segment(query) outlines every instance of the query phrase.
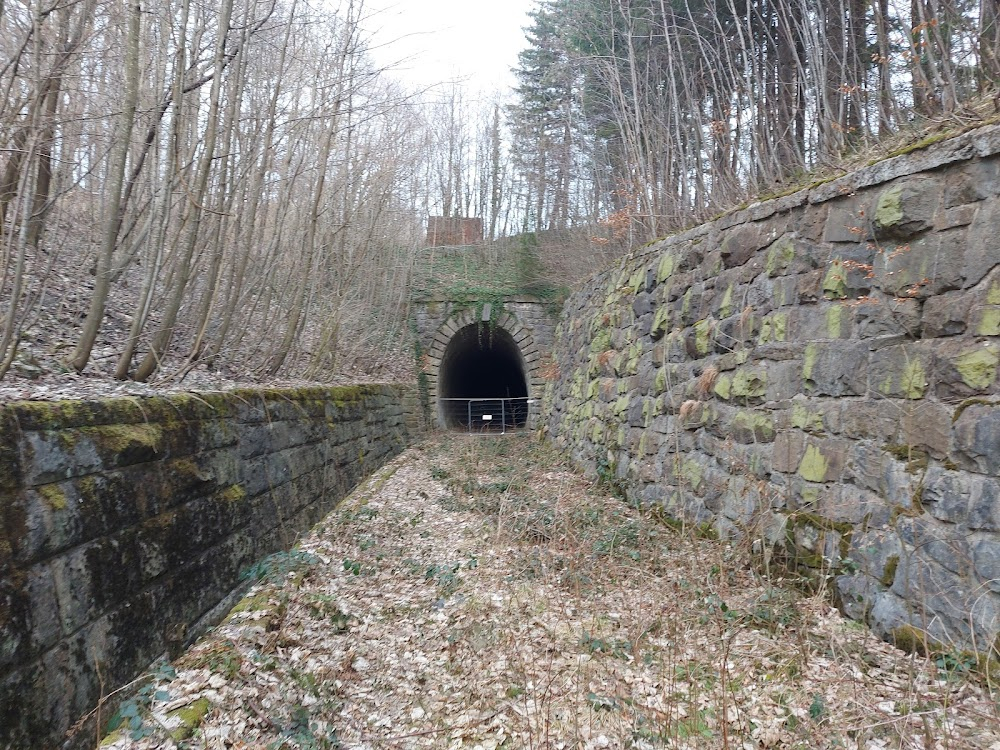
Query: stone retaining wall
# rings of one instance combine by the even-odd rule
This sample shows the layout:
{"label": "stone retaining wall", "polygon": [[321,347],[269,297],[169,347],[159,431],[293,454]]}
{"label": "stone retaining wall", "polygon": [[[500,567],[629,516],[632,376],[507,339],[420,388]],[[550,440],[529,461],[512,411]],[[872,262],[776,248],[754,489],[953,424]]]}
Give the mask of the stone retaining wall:
{"label": "stone retaining wall", "polygon": [[832,581],[845,612],[900,640],[928,637],[944,647],[996,650],[1000,610],[1000,162],[1000,129],[991,126],[884,162],[828,183],[757,205],[641,249],[586,284],[567,301],[554,348],[559,375],[547,388],[548,433],[591,470],[615,477],[634,502],[661,505],[673,518],[707,526]]}
{"label": "stone retaining wall", "polygon": [[[365,476],[402,449],[407,438],[400,392],[388,386],[253,391],[82,402],[21,402],[0,407],[0,749],[59,747],[67,728],[92,709],[100,697],[131,681],[162,653],[182,649],[211,620],[218,605],[239,585],[241,573],[268,554],[289,547]],[[73,746],[89,746],[78,736]]]}

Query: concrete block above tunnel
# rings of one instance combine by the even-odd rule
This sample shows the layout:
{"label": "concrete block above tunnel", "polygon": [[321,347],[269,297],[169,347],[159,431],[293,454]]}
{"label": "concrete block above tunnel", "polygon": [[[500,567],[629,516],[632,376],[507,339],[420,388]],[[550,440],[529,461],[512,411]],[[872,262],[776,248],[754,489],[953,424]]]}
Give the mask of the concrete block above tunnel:
{"label": "concrete block above tunnel", "polygon": [[515,339],[507,330],[478,321],[459,329],[448,341],[437,369],[437,405],[440,422],[451,429],[500,430],[521,428],[527,425],[530,409],[529,376],[523,354]]}

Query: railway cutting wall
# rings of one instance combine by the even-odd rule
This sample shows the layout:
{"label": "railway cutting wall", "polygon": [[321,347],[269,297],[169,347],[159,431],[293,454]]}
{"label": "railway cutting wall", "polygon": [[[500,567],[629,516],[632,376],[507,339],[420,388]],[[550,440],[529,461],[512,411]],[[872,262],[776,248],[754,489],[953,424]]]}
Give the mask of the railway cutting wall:
{"label": "railway cutting wall", "polygon": [[[246,572],[268,554],[290,547],[300,534],[326,515],[361,479],[404,448],[407,436],[401,390],[387,385],[287,390],[257,390],[96,401],[24,402],[0,406],[0,748],[49,748],[62,746],[68,729],[107,696],[139,675],[161,654],[175,654],[224,613]],[[88,725],[65,742],[70,747],[93,747],[94,728]]]}
{"label": "railway cutting wall", "polygon": [[545,431],[583,465],[617,483],[634,503],[659,506],[674,520],[737,540],[831,582],[846,613],[901,641],[927,638],[941,645],[997,652],[1000,603],[1000,129],[991,126],[881,162],[846,176],[747,208],[638,250],[587,282],[568,299],[555,338],[552,378],[545,388]]}

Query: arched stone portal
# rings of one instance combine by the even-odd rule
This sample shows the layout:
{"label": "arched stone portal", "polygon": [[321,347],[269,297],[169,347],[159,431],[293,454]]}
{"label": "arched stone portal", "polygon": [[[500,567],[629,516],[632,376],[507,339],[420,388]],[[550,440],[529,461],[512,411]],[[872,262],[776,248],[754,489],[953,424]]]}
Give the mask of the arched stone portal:
{"label": "arched stone portal", "polygon": [[[472,324],[461,329],[450,340],[438,369],[438,413],[445,426],[454,428],[468,426],[467,414],[471,414],[478,403],[490,413],[501,407],[500,423],[505,427],[521,428],[527,424],[527,403],[519,400],[529,398],[523,358],[517,345],[509,333],[502,329],[491,329],[485,324]],[[485,399],[469,404],[464,400]]]}
{"label": "arched stone portal", "polygon": [[[468,309],[457,312],[448,318],[436,331],[425,362],[424,371],[427,377],[428,395],[439,427],[456,428],[466,424],[448,399],[497,399],[487,407],[491,411],[500,411],[499,399],[518,399],[515,410],[505,414],[507,428],[534,427],[542,386],[538,371],[540,356],[530,333],[513,314],[504,312],[491,322],[491,311],[488,304],[480,313]],[[503,409],[510,408],[512,402],[504,402]],[[495,416],[494,421],[502,425],[501,417]]]}

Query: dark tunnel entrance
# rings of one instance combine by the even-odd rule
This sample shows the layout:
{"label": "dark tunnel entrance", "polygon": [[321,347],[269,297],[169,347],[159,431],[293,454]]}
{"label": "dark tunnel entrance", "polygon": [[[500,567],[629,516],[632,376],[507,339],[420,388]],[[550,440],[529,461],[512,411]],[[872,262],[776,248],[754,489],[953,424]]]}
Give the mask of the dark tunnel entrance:
{"label": "dark tunnel entrance", "polygon": [[476,431],[500,431],[526,426],[528,413],[528,391],[522,356],[517,344],[508,332],[500,328],[491,329],[487,324],[473,324],[460,329],[448,343],[438,371],[438,387],[439,407],[445,426],[454,429],[466,429]]}

